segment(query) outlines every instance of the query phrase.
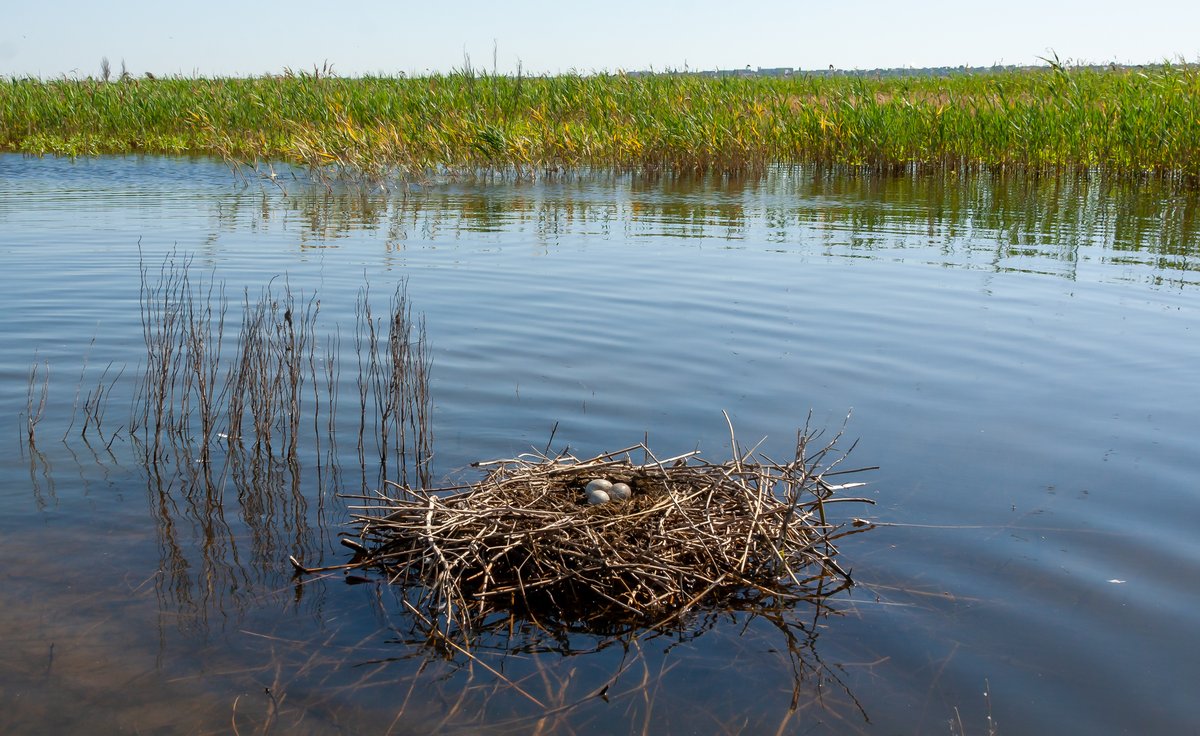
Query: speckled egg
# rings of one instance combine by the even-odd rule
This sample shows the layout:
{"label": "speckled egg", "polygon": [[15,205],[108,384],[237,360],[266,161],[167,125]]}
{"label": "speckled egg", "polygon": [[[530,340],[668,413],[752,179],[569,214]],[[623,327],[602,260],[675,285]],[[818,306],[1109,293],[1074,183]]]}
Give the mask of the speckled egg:
{"label": "speckled egg", "polygon": [[628,484],[619,482],[612,485],[608,492],[610,499],[616,501],[621,501],[628,500],[632,494],[632,490]]}
{"label": "speckled egg", "polygon": [[589,481],[585,489],[585,492],[590,493],[597,490],[607,493],[614,485],[606,479],[598,478]]}
{"label": "speckled egg", "polygon": [[589,504],[596,505],[605,503],[610,500],[610,496],[606,491],[599,489],[594,489],[587,492],[586,496]]}

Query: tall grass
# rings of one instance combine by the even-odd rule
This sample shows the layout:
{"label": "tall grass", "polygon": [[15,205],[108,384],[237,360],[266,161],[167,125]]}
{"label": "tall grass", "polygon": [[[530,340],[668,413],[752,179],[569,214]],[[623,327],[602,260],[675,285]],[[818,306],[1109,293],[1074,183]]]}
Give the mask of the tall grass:
{"label": "tall grass", "polygon": [[132,152],[223,155],[240,160],[282,160],[365,175],[417,174],[440,167],[456,169],[506,168],[533,172],[562,166],[743,171],[774,163],[808,162],[890,169],[983,167],[1051,171],[1087,169],[1194,179],[1200,174],[1200,69],[1190,64],[1104,70],[1053,65],[1049,68],[936,77],[702,77],[693,75],[516,77],[479,74],[469,69],[448,75],[408,78],[340,78],[319,73],[236,79],[6,80],[0,83],[0,150],[77,155]]}
{"label": "tall grass", "polygon": [[[247,456],[292,465],[300,463],[302,436],[307,446],[302,450],[321,462],[337,463],[338,340],[318,341],[319,299],[294,292],[288,282],[269,284],[255,297],[248,291],[243,294],[238,331],[226,333],[230,302],[222,286],[192,276],[190,259],[172,256],[158,269],[156,277],[142,264],[140,304],[146,355],[134,392],[133,412],[124,429],[143,451],[148,474],[157,475],[167,467],[202,470],[192,484],[214,489],[213,466]],[[423,318],[414,319],[403,285],[397,287],[386,314],[373,313],[367,288],[358,293],[354,339],[358,367],[357,390],[362,402],[357,406],[358,452],[365,487],[368,468],[378,468],[379,479],[428,485],[433,448],[429,379],[432,363]],[[34,446],[34,427],[45,403],[46,388],[39,389],[36,363],[30,374],[28,408],[29,446]],[[112,390],[103,380],[92,403],[102,404],[99,410],[84,406],[102,439],[103,404]]]}

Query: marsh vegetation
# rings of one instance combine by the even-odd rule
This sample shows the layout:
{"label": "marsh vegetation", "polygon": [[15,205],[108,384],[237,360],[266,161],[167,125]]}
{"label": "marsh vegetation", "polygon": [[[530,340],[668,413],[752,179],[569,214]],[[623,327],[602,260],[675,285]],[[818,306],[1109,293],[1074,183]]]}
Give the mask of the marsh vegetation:
{"label": "marsh vegetation", "polygon": [[277,160],[298,163],[320,171],[380,179],[420,177],[432,171],[500,170],[533,175],[549,170],[604,167],[644,170],[747,171],[778,163],[814,163],[877,170],[954,170],[1093,171],[1194,181],[1200,169],[1200,69],[1187,64],[1128,69],[1074,68],[1054,61],[1045,69],[973,73],[947,77],[704,77],[693,75],[616,75],[529,77],[481,73],[471,69],[426,77],[339,78],[326,70],[257,78],[69,79],[9,79],[0,84],[0,150],[42,154],[162,153],[219,155],[242,162]]}

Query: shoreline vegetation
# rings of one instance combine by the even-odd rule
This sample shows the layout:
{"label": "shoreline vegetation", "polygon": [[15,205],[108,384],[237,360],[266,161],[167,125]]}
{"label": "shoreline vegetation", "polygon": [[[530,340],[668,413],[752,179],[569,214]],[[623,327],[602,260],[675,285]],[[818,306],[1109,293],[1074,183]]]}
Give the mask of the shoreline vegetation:
{"label": "shoreline vegetation", "polygon": [[778,164],[817,164],[881,172],[989,169],[1055,174],[1086,171],[1122,177],[1157,177],[1194,186],[1200,179],[1200,67],[1188,64],[1102,69],[1050,63],[1046,68],[991,71],[945,76],[842,76],[816,75],[720,77],[685,74],[526,77],[465,70],[425,77],[337,77],[328,69],[253,78],[0,79],[0,151],[75,156],[134,153],[219,156],[238,163],[283,161],[331,175],[379,181],[418,179],[432,172],[506,171],[531,176],[562,170],[601,168],[652,171],[747,172]]}

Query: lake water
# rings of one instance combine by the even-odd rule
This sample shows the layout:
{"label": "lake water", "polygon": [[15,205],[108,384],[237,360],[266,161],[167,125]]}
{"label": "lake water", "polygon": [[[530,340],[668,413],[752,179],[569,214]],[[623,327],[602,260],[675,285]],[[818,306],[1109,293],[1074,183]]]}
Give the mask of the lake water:
{"label": "lake water", "polygon": [[[857,177],[783,168],[751,180],[596,174],[539,181],[440,181],[390,194],[234,175],[218,162],[155,158],[39,159],[0,155],[0,368],[3,372],[0,512],[0,732],[534,733],[988,733],[990,715],[1001,734],[1200,733],[1194,699],[1200,676],[1200,488],[1200,227],[1196,194],[1075,179]],[[235,333],[243,297],[282,287],[320,303],[315,335],[341,367],[334,381],[353,384],[355,307],[364,284],[382,307],[400,283],[425,321],[431,353],[435,477],[472,477],[469,463],[567,443],[581,457],[647,440],[662,456],[699,448],[716,460],[730,451],[724,409],[744,442],[782,455],[807,419],[834,432],[852,410],[845,436],[859,442],[847,463],[881,467],[858,478],[877,505],[844,509],[880,526],[842,541],[839,558],[858,584],[827,602],[790,656],[781,632],[762,618],[713,614],[686,631],[615,645],[596,639],[496,641],[474,661],[433,656],[405,637],[404,616],[386,586],[327,577],[293,581],[288,554],[313,565],[345,562],[346,503],[335,494],[373,487],[357,465],[352,426],[341,432],[340,453],[307,449],[293,465],[223,469],[222,496],[194,492],[187,472],[157,475],[124,432],[146,353],[139,288],[173,253],[195,281],[223,283]],[[80,437],[88,396],[110,385],[100,429]],[[48,370],[47,400],[30,447],[25,418]],[[620,673],[604,698],[591,693]],[[359,401],[352,384],[339,401]]]}

